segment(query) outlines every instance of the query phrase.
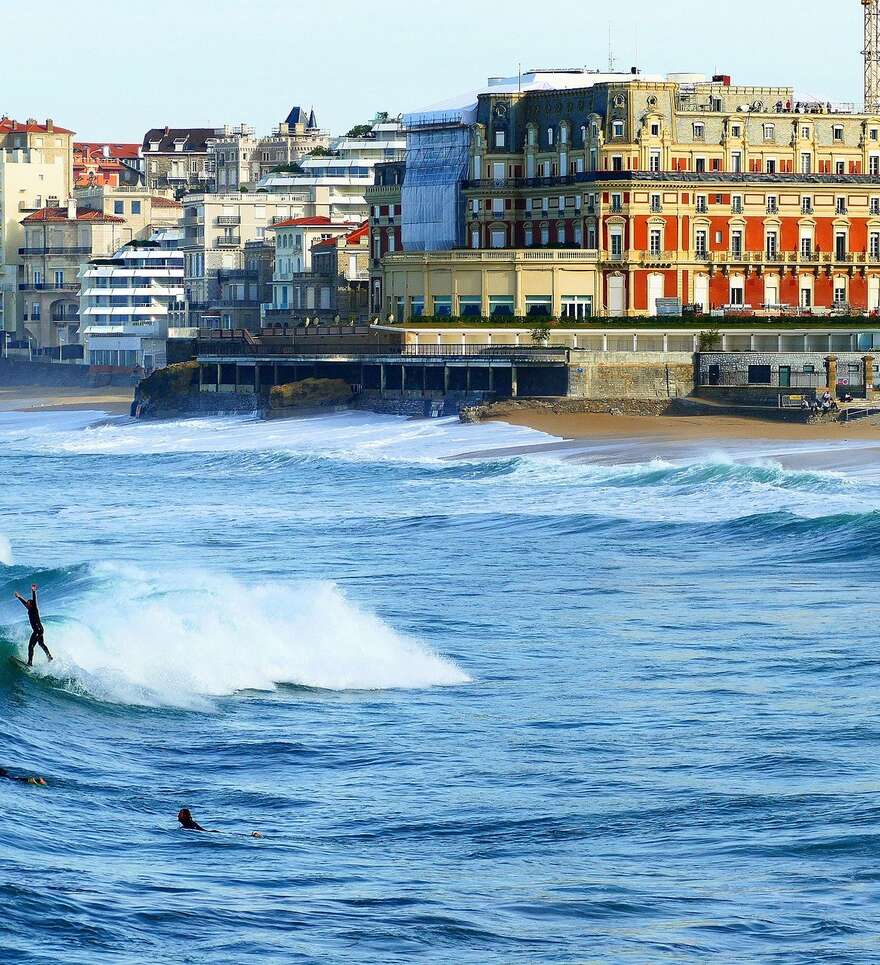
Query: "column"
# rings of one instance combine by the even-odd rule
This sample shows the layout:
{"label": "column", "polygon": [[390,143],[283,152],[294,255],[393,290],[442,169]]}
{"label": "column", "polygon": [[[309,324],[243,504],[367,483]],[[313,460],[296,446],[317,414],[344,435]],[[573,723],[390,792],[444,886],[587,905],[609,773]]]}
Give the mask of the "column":
{"label": "column", "polygon": [[471,387],[471,368],[469,364],[470,363],[466,363],[466,393],[470,395]]}
{"label": "column", "polygon": [[386,384],[386,377],[385,364],[380,362],[379,366],[380,372],[380,397],[383,398],[385,397]]}
{"label": "column", "polygon": [[401,364],[400,368],[401,372],[401,399],[405,390],[405,371],[406,367],[405,364]]}
{"label": "column", "polygon": [[874,388],[874,356],[869,354],[862,358],[865,393],[866,400],[872,400],[876,398],[876,394]]}
{"label": "column", "polygon": [[514,364],[511,368],[511,397],[516,398],[518,393],[517,382],[517,369]]}
{"label": "column", "polygon": [[602,337],[602,352],[607,353],[608,349],[608,338],[607,333],[603,332]]}
{"label": "column", "polygon": [[777,351],[781,353],[783,350],[783,337],[780,333],[777,338]]}
{"label": "column", "polygon": [[443,369],[443,387],[444,395],[448,395],[449,389],[449,369],[448,365],[444,362]]}
{"label": "column", "polygon": [[836,355],[828,355],[825,360],[826,368],[826,386],[828,390],[832,395],[836,392],[836,388],[838,380],[838,359]]}
{"label": "column", "polygon": [[203,390],[203,369],[202,365],[199,365],[199,392],[201,393]]}

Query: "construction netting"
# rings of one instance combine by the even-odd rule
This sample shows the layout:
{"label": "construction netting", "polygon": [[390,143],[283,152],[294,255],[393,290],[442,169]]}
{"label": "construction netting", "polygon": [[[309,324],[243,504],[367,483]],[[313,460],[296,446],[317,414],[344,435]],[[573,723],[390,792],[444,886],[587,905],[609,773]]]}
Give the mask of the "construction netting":
{"label": "construction netting", "polygon": [[405,251],[434,251],[462,247],[464,239],[464,199],[462,193],[462,182],[467,179],[471,139],[470,128],[460,125],[428,126],[409,130],[407,137],[406,171],[402,191],[402,242]]}

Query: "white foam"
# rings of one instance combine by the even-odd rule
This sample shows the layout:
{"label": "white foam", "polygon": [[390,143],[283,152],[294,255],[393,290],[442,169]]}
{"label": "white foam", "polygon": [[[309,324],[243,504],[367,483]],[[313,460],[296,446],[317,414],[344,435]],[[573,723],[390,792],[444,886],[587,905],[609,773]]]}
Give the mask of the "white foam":
{"label": "white foam", "polygon": [[376,690],[462,684],[470,679],[457,667],[351,602],[331,583],[245,585],[229,577],[197,573],[179,574],[174,578],[149,575],[138,568],[105,565],[96,567],[97,586],[75,602],[59,623],[47,620],[47,640],[57,660],[51,665],[40,663],[38,672],[66,682],[69,687],[113,702],[188,707],[203,704],[205,699],[247,690],[270,691],[281,683],[330,690]]}
{"label": "white foam", "polygon": [[340,459],[371,461],[422,461],[448,458],[463,452],[512,447],[551,441],[555,438],[528,428],[496,423],[465,425],[455,418],[413,420],[400,417],[353,411],[286,420],[264,421],[249,417],[214,417],[158,422],[112,419],[92,426],[82,413],[52,413],[53,418],[17,416],[5,422],[0,418],[0,439],[14,449],[56,454],[140,454],[267,452],[318,454]]}
{"label": "white foam", "polygon": [[7,566],[11,566],[13,562],[12,548],[9,539],[1,535],[0,536],[0,564]]}

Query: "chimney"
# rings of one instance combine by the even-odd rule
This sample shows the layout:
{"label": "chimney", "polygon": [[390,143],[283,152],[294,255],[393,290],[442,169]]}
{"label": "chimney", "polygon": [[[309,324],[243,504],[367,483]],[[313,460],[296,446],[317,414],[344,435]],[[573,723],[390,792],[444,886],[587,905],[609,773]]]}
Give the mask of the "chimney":
{"label": "chimney", "polygon": [[28,124],[26,125],[34,125],[34,127],[37,123],[36,119],[31,117],[27,119],[26,123]]}
{"label": "chimney", "polygon": [[54,122],[52,118],[47,118],[46,123],[46,127],[47,133],[54,133]]}
{"label": "chimney", "polygon": [[72,196],[68,198],[67,209],[67,219],[71,221],[76,221],[78,211],[76,198]]}
{"label": "chimney", "polygon": [[167,136],[170,134],[170,129],[167,125],[164,129],[164,135]]}

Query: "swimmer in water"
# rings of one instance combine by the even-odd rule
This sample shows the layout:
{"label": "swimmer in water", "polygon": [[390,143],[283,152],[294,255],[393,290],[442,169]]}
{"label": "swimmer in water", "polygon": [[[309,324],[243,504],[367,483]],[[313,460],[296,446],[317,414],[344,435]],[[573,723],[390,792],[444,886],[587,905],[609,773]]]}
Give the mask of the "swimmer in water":
{"label": "swimmer in water", "polygon": [[41,621],[37,599],[37,584],[31,584],[32,598],[29,600],[16,592],[15,596],[27,609],[32,632],[29,643],[27,666],[32,667],[34,651],[37,644],[44,651],[49,661],[54,660],[44,641],[44,628]]}
{"label": "swimmer in water", "polygon": [[[178,812],[177,819],[184,830],[209,833],[220,833],[220,831],[205,829],[195,821],[189,809],[183,808]],[[256,831],[249,835],[254,838],[263,838],[262,832]]]}
{"label": "swimmer in water", "polygon": [[4,779],[20,783],[38,786],[47,786],[47,782],[44,778],[37,776],[17,776],[10,774],[6,768],[0,767],[0,779]]}
{"label": "swimmer in water", "polygon": [[178,811],[177,819],[184,830],[211,833],[220,833],[214,830],[205,829],[195,821],[189,809],[185,808]]}

